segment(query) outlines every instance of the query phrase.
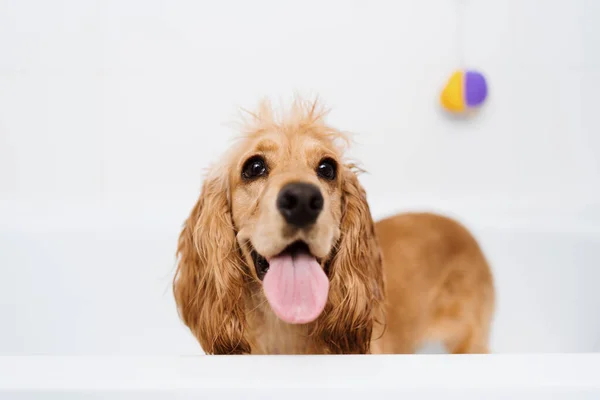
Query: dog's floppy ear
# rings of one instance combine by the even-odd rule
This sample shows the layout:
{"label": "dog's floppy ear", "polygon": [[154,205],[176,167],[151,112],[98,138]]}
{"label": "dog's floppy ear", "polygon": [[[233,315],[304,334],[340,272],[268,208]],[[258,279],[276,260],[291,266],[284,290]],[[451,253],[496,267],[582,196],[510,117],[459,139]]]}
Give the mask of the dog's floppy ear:
{"label": "dog's floppy ear", "polygon": [[366,194],[351,166],[343,169],[343,194],[341,230],[340,240],[330,266],[330,290],[328,302],[320,320],[317,324],[317,333],[332,353],[342,354],[355,353],[365,354],[369,353],[374,324],[378,318],[383,318],[383,303],[384,284],[381,255],[375,234],[373,221],[366,198]]}
{"label": "dog's floppy ear", "polygon": [[182,319],[196,337],[207,354],[237,354],[250,353],[250,346],[244,335],[245,322],[244,295],[244,273],[240,253],[236,239],[227,197],[227,188],[222,177],[208,177],[204,183],[200,197],[186,221],[178,243],[178,264],[173,286],[175,299]]}

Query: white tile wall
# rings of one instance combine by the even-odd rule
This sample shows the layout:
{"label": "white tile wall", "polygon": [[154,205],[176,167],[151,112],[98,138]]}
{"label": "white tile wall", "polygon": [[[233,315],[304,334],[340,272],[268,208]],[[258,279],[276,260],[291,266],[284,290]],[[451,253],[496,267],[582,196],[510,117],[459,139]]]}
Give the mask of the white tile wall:
{"label": "white tile wall", "polygon": [[468,64],[487,73],[491,88],[489,103],[477,119],[467,122],[449,120],[436,107],[438,92],[450,72],[457,66],[456,2],[451,0],[401,1],[309,1],[280,3],[276,1],[167,2],[151,1],[0,1],[0,168],[1,202],[62,202],[66,195],[81,201],[117,202],[125,195],[135,203],[142,196],[148,201],[189,203],[198,190],[201,170],[222,150],[233,133],[228,123],[235,118],[237,106],[251,107],[264,95],[287,99],[295,89],[308,95],[319,93],[333,109],[330,121],[341,128],[358,133],[355,153],[373,174],[364,178],[371,197],[412,204],[445,205],[438,201],[482,207],[501,207],[545,205],[579,207],[597,203],[600,195],[597,183],[600,121],[595,111],[600,81],[600,30],[595,22],[600,15],[600,6],[593,0],[560,1],[556,0],[466,1],[463,10],[464,53]]}

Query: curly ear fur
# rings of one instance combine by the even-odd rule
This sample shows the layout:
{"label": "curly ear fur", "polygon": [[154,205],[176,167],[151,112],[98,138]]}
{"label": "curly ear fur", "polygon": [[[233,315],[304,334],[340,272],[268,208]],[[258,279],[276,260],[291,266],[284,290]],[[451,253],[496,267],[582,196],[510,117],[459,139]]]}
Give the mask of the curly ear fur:
{"label": "curly ear fur", "polygon": [[208,179],[203,186],[201,195],[186,222],[179,238],[177,255],[179,259],[177,270],[173,284],[174,295],[182,319],[199,341],[206,354],[235,354],[250,353],[250,345],[244,336],[245,322],[244,296],[245,286],[245,276],[239,248],[236,241],[227,195],[227,189],[220,179]]}
{"label": "curly ear fur", "polygon": [[355,173],[350,165],[344,172],[342,220],[341,225],[341,234],[336,253],[330,265],[330,290],[328,302],[324,311],[316,326],[317,334],[331,353],[342,354],[364,354],[369,353],[374,324],[380,322],[377,318],[383,318],[383,305],[384,283],[381,254],[375,235],[372,217],[367,203],[365,190],[361,186]]}

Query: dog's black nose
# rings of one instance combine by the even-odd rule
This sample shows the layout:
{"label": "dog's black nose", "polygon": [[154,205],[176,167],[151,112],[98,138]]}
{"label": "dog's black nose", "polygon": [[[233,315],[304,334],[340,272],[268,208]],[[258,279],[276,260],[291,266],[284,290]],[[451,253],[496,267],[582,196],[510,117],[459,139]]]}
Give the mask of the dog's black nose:
{"label": "dog's black nose", "polygon": [[313,184],[297,182],[286,184],[279,193],[277,199],[277,207],[282,215],[288,223],[300,228],[306,226],[315,222],[323,207],[324,200],[319,188]]}

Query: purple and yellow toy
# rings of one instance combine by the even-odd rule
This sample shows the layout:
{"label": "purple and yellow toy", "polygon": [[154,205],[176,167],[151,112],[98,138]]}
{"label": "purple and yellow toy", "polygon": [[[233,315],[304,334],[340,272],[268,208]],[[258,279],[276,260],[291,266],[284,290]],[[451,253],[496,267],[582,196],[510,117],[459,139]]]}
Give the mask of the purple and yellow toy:
{"label": "purple and yellow toy", "polygon": [[483,104],[487,96],[488,92],[487,84],[484,76],[480,72],[470,70],[464,71],[457,71],[450,77],[441,94],[440,99],[442,106],[447,110],[454,113],[460,113],[478,108]]}

